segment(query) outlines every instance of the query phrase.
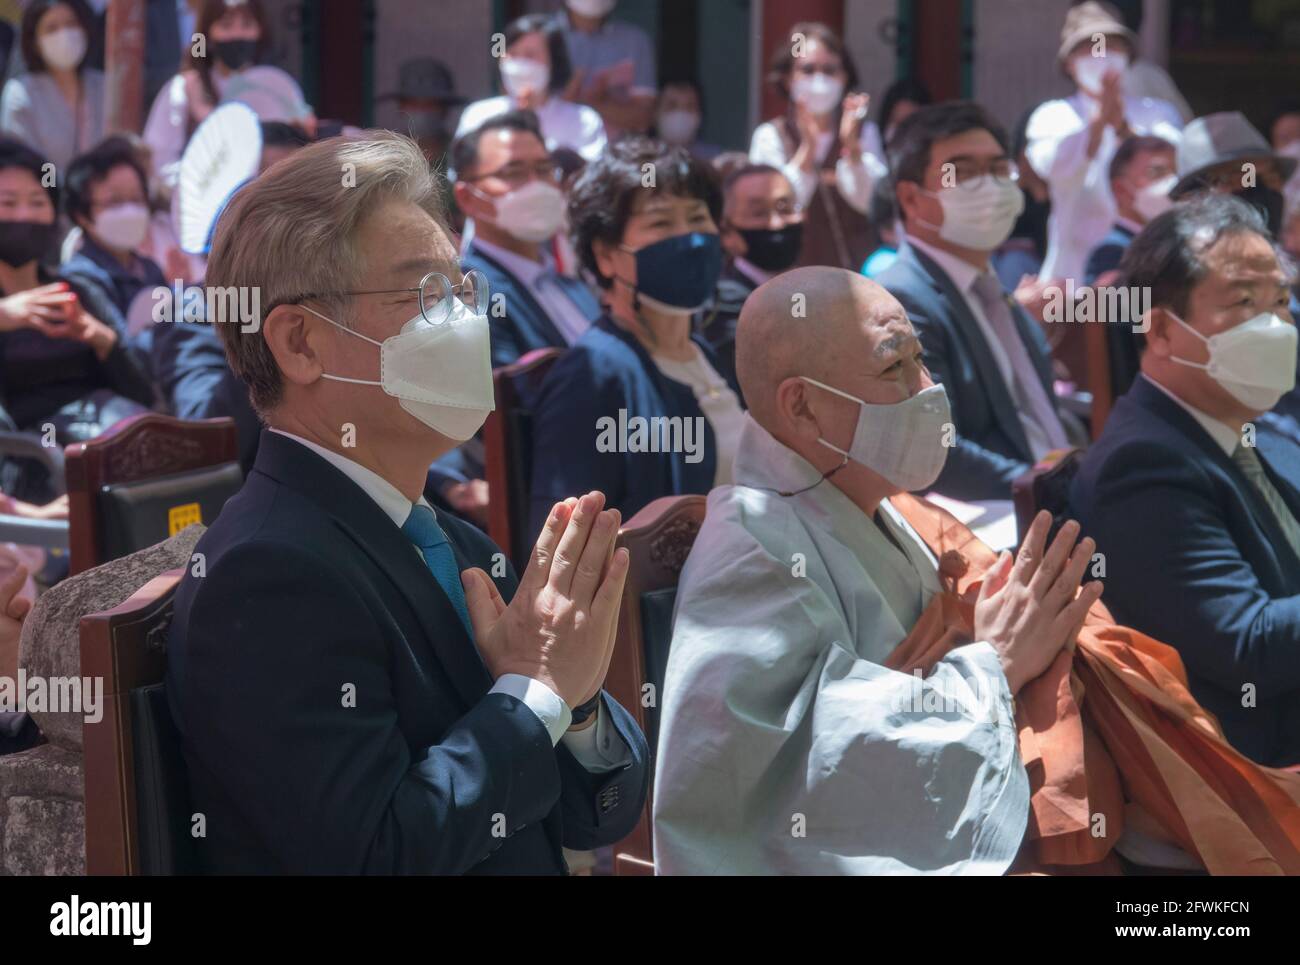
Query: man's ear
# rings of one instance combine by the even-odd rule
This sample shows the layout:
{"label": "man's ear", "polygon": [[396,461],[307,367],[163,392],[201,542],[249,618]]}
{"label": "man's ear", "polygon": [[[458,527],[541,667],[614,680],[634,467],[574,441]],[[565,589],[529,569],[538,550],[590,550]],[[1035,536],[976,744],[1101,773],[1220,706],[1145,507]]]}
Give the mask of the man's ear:
{"label": "man's ear", "polygon": [[1120,179],[1115,179],[1110,182],[1112,194],[1118,205],[1132,205],[1134,198],[1134,192],[1127,183]]}
{"label": "man's ear", "polygon": [[814,442],[822,434],[816,418],[809,406],[808,384],[798,377],[789,377],[781,382],[777,388],[774,401],[779,422],[785,425],[796,436],[810,443]]}
{"label": "man's ear", "polygon": [[916,207],[919,197],[920,186],[914,182],[899,179],[895,187],[897,208],[899,213],[899,220],[906,226],[914,221]]}
{"label": "man's ear", "polygon": [[318,353],[316,344],[328,323],[318,319],[299,305],[285,304],[276,306],[263,320],[261,335],[265,340],[284,378],[289,382],[299,385],[309,385],[319,380],[324,367]]}
{"label": "man's ear", "polygon": [[1169,333],[1170,327],[1175,324],[1166,309],[1154,306],[1147,312],[1147,321],[1148,327],[1144,335],[1147,350],[1152,352],[1156,358],[1168,358],[1173,352],[1170,342]]}
{"label": "man's ear", "polygon": [[454,185],[453,190],[455,199],[460,210],[468,216],[495,221],[495,212],[493,207],[474,191],[468,183],[463,181],[457,181]]}

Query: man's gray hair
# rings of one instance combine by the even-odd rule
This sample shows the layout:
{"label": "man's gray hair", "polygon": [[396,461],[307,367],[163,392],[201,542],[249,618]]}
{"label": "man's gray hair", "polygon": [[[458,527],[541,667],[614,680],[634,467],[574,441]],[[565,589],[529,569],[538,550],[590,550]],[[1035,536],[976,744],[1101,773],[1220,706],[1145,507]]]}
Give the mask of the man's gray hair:
{"label": "man's gray hair", "polygon": [[446,218],[438,182],[422,152],[410,138],[387,131],[370,130],[357,137],[336,137],[310,145],[281,160],[236,193],[218,221],[207,269],[206,284],[258,292],[259,317],[250,325],[218,324],[231,369],[248,385],[253,406],[263,416],[281,400],[282,377],[262,333],[262,319],[275,306],[316,294],[338,322],[349,324],[347,297],[320,294],[356,289],[366,272],[366,252],[357,250],[353,240],[366,217],[392,198],[416,203],[446,230]]}

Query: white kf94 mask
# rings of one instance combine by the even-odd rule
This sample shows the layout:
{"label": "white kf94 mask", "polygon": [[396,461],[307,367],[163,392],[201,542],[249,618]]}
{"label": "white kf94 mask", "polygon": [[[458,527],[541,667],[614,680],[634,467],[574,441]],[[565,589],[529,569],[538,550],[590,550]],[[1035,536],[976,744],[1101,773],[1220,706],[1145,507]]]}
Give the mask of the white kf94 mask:
{"label": "white kf94 mask", "polygon": [[818,441],[824,446],[872,470],[905,492],[913,492],[927,488],[937,479],[946,461],[948,451],[943,436],[945,428],[951,421],[950,407],[944,386],[938,384],[928,387],[905,401],[893,404],[871,404],[833,387],[807,377],[801,377],[804,381],[855,402],[860,406],[854,435],[848,452],[820,437]]}
{"label": "white kf94 mask", "polygon": [[1189,332],[1206,343],[1209,353],[1208,363],[1199,363],[1173,356],[1171,360],[1187,366],[1202,369],[1246,408],[1262,412],[1272,409],[1284,394],[1292,390],[1296,385],[1297,327],[1272,312],[1262,313],[1234,327],[1207,338],[1176,315],[1170,312],[1170,316]]}
{"label": "white kf94 mask", "polygon": [[462,442],[472,438],[495,408],[491,365],[489,324],[486,314],[474,314],[456,298],[450,318],[435,326],[419,314],[407,322],[398,334],[379,341],[352,330],[306,306],[306,310],[351,335],[380,346],[380,381],[372,381],[322,374],[322,378],[355,384],[380,386],[388,394],[399,399],[403,409],[443,435]]}

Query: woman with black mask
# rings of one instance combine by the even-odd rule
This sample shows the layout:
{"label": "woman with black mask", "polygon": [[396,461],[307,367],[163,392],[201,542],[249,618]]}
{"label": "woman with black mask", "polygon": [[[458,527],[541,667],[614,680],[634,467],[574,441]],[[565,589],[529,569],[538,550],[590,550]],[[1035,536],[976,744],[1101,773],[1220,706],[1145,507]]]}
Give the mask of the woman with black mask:
{"label": "woman with black mask", "polygon": [[271,45],[268,18],[262,0],[203,0],[196,22],[194,38],[190,44],[190,63],[160,89],[151,109],[142,135],[152,151],[153,171],[167,189],[175,186],[181,154],[194,130],[223,99],[229,88],[254,66],[273,89],[275,100],[284,101],[274,116],[258,114],[265,121],[292,121],[314,136],[315,123],[297,82],[288,74],[272,66],[258,66]]}
{"label": "woman with black mask", "polygon": [[[152,390],[141,358],[126,342],[120,319],[113,306],[62,280],[42,262],[57,244],[55,187],[43,184],[44,159],[17,141],[0,139],[0,398],[9,426],[46,435],[53,429],[53,440],[62,445],[91,438],[122,418],[145,410],[152,401]],[[16,473],[12,466],[6,468],[4,492],[17,498],[41,502],[51,496],[40,479]]]}

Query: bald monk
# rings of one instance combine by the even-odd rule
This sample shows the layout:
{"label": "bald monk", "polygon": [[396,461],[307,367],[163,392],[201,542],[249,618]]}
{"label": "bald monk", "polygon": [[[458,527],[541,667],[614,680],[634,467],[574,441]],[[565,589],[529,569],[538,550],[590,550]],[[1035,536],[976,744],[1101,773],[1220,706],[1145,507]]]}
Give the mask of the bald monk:
{"label": "bald monk", "polygon": [[[1101,586],[1079,584],[1095,547],[1070,522],[1047,548],[1048,515],[1036,519],[1018,556],[1001,555],[977,598],[974,642],[951,650],[923,679],[885,668],[885,658],[903,641],[939,587],[936,558],[888,500],[892,495],[925,488],[939,475],[952,437],[946,395],[924,366],[921,347],[899,301],[863,276],[836,268],[808,267],[784,274],[758,288],[746,302],[737,329],[737,375],[750,407],[738,446],[733,485],[712,490],[703,527],[682,572],[663,697],[654,806],[656,868],[660,873],[999,874],[1007,870],[1025,837],[1030,787],[1017,747],[1012,698],[1074,639]],[[807,311],[791,315],[801,295]]]}

